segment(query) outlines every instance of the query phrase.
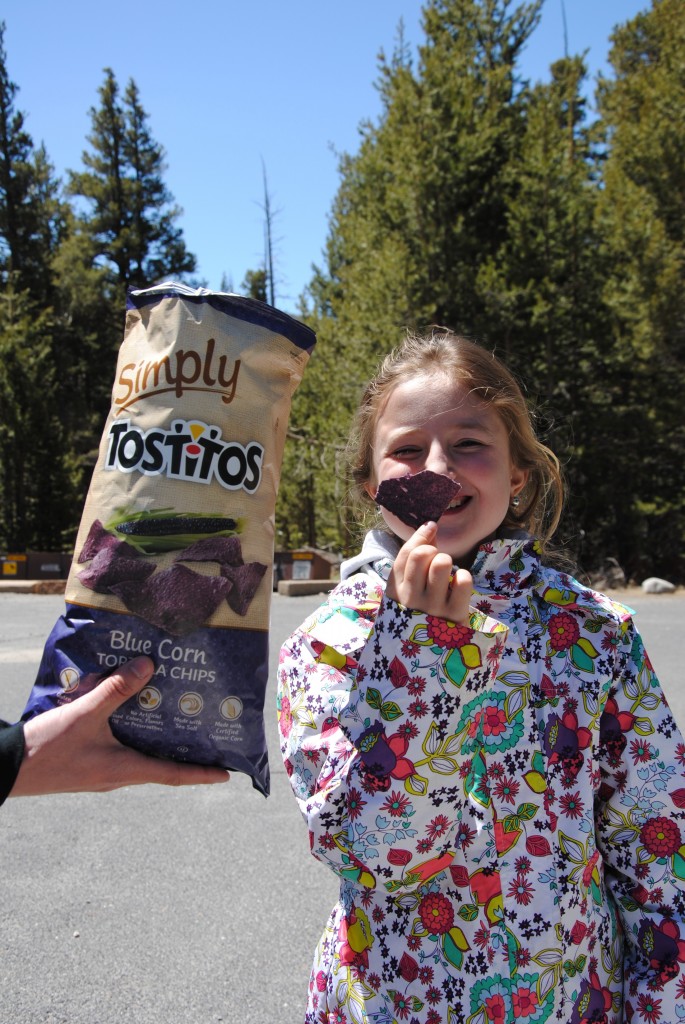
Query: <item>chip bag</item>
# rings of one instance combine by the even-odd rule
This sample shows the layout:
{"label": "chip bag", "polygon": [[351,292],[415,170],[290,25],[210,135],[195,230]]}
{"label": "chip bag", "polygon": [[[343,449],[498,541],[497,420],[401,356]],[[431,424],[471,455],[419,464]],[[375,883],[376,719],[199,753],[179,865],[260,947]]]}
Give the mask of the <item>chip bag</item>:
{"label": "chip bag", "polygon": [[124,339],[119,355],[111,406],[81,521],[65,595],[66,609],[49,636],[23,719],[82,696],[120,664],[142,653],[152,658],[157,669],[150,682],[111,717],[112,732],[121,741],[145,753],[244,772],[265,796],[269,791],[269,770],[263,716],[268,667],[268,627],[273,578],[274,513],[291,399],[316,341],[313,332],[299,321],[257,300],[172,283],[129,293]]}

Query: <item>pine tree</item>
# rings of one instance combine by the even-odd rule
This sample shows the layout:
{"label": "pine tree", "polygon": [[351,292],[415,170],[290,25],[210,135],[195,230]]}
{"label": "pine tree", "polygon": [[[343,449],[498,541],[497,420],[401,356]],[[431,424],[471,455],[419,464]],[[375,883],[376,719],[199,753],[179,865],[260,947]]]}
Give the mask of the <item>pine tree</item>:
{"label": "pine tree", "polygon": [[109,405],[111,386],[124,327],[126,290],[131,287],[144,287],[163,277],[182,278],[195,269],[195,258],[185,248],[181,230],[176,225],[179,211],[163,181],[164,151],[153,139],[135,82],[130,81],[122,98],[112,69],[105,69],[105,79],[99,91],[100,105],[91,109],[90,149],[83,153],[84,171],[69,174],[69,193],[86,201],[70,212],[65,233],[54,261],[59,307],[63,312],[59,361],[62,380],[69,382],[71,401],[65,404],[70,434],[84,470],[91,464]]}
{"label": "pine tree", "polygon": [[18,88],[9,77],[4,40],[5,25],[0,25],[0,539],[0,547],[62,549],[72,524],[74,467],[60,394],[60,376],[57,357],[62,339],[53,267],[57,247],[64,234],[68,212],[60,197],[60,188],[43,146],[35,150],[22,113],[14,107]]}
{"label": "pine tree", "polygon": [[[597,436],[606,436],[612,402],[613,354],[607,342],[607,316],[602,297],[604,282],[598,229],[595,220],[598,192],[598,152],[596,126],[588,121],[585,94],[586,69],[581,57],[559,59],[550,68],[550,82],[537,84],[525,96],[525,126],[518,158],[511,168],[512,183],[505,212],[506,238],[497,253],[479,271],[477,286],[490,325],[490,340],[497,351],[520,376],[544,437],[567,468],[569,493],[563,539],[583,567],[596,567],[605,555],[602,545],[616,486],[615,466],[610,445],[596,445]],[[605,554],[616,555],[612,545]]]}
{"label": "pine tree", "polygon": [[[480,291],[480,276],[506,240],[506,210],[514,189],[511,167],[519,155],[524,124],[523,92],[517,77],[517,58],[538,21],[541,2],[513,4],[508,0],[430,0],[424,9],[425,44],[419,48],[419,65],[415,71],[401,33],[390,61],[381,54],[379,80],[382,109],[377,123],[363,123],[358,153],[340,159],[340,184],[331,212],[325,267],[318,269],[307,293],[305,307],[320,341],[292,410],[293,433],[302,439],[289,446],[287,454],[315,503],[317,536],[347,536],[335,455],[345,440],[362,385],[390,346],[400,341],[406,329],[423,329],[437,323],[484,337],[492,326],[489,309]],[[297,522],[301,510],[284,503],[284,521]],[[333,397],[323,410],[320,399],[333,382]]]}
{"label": "pine tree", "polygon": [[35,151],[32,139],[25,126],[25,115],[14,106],[19,87],[9,77],[4,39],[6,25],[0,22],[0,284],[7,286],[11,279],[13,289],[26,290],[36,301],[46,304],[51,300],[50,260],[63,229],[64,210],[59,200],[59,188],[43,146]]}
{"label": "pine tree", "polygon": [[73,450],[80,460],[82,473],[87,473],[92,466],[109,405],[118,349],[121,343],[125,319],[123,296],[112,280],[110,269],[99,262],[96,242],[80,218],[72,211],[67,220],[67,230],[53,261],[55,277],[56,306],[60,314],[57,325],[58,341],[55,352],[63,418]]}
{"label": "pine tree", "polygon": [[92,131],[88,138],[92,150],[83,152],[82,160],[87,170],[70,174],[70,190],[72,194],[86,198],[91,210],[82,220],[82,230],[93,242],[96,262],[101,262],[109,269],[122,309],[125,292],[129,287],[144,287],[163,277],[172,275],[180,279],[196,270],[195,257],[186,250],[181,229],[175,225],[180,213],[164,183],[165,157],[163,148],[153,139],[135,82],[130,79],[122,101],[114,72],[107,67],[104,82],[99,91],[100,107],[91,109]]}
{"label": "pine tree", "polygon": [[246,296],[263,302],[267,302],[267,271],[262,267],[256,270],[247,270],[241,286],[241,294]]}
{"label": "pine tree", "polygon": [[40,550],[61,550],[71,539],[70,532],[74,524],[74,470],[58,398],[57,375],[53,358],[54,326],[50,312],[39,313],[26,291],[16,291],[10,281],[0,295],[0,494],[0,548],[23,551],[29,548]]}
{"label": "pine tree", "polygon": [[598,96],[607,151],[598,221],[604,242],[604,258],[609,271],[603,296],[611,314],[609,334],[615,355],[616,385],[613,401],[613,454],[625,484],[615,489],[613,523],[618,559],[635,575],[659,574],[685,579],[685,495],[682,485],[682,467],[685,461],[685,428],[681,398],[685,389],[685,64],[685,6],[678,0],[654,0],[651,8],[615,30],[610,58],[615,77],[601,80]]}

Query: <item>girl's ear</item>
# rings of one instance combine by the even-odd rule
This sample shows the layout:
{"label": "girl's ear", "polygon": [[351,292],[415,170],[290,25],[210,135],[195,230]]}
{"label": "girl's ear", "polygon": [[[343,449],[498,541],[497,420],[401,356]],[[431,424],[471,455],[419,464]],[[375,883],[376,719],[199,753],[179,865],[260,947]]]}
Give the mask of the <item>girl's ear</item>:
{"label": "girl's ear", "polygon": [[511,498],[517,495],[524,489],[529,478],[529,470],[513,466],[510,478],[511,488]]}
{"label": "girl's ear", "polygon": [[373,482],[370,480],[364,484],[364,489],[371,499],[371,500],[375,502],[375,497],[377,488]]}

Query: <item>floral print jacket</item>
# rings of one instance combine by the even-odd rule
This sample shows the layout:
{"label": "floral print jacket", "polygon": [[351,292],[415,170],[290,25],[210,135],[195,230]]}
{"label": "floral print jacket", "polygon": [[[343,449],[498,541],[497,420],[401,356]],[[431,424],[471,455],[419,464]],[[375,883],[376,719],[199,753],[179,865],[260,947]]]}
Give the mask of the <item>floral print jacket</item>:
{"label": "floral print jacket", "polygon": [[408,610],[383,595],[391,560],[343,581],[281,649],[278,702],[283,759],[308,828],[312,853],[341,876],[340,895],[317,948],[309,989],[306,1024],[396,1024],[503,1024],[507,1022],[583,1024],[629,1021],[668,1024],[685,1020],[685,748],[627,608],[540,564],[534,541],[522,537],[483,544],[473,568],[475,590],[469,627]]}

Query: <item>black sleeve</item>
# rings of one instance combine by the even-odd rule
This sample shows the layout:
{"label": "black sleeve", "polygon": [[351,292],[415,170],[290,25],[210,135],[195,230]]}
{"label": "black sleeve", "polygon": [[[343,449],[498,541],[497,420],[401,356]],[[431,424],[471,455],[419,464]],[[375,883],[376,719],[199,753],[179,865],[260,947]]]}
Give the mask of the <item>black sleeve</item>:
{"label": "black sleeve", "polygon": [[0,721],[0,805],[5,801],[15,782],[24,754],[24,726],[21,722],[14,725],[10,725],[4,721]]}

